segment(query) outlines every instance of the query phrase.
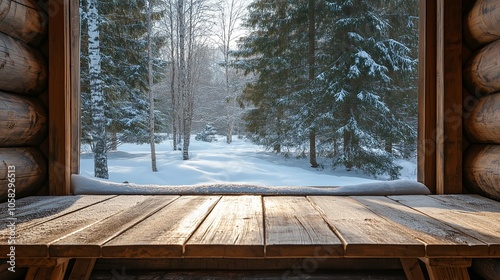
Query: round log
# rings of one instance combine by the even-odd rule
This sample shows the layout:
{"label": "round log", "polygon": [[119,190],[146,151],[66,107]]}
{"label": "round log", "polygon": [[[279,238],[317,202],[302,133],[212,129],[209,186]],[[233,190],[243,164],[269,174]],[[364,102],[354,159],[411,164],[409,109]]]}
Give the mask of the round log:
{"label": "round log", "polygon": [[464,177],[467,185],[473,193],[478,193],[493,199],[500,201],[500,145],[472,145],[467,151],[464,160]]}
{"label": "round log", "polygon": [[477,143],[489,143],[500,144],[500,93],[499,93],[484,97],[478,100],[471,109],[470,112],[464,113],[464,126],[467,134],[470,140]]}
{"label": "round log", "polygon": [[31,45],[38,46],[46,36],[47,32],[47,22],[48,24],[47,16],[36,2],[31,0],[18,0],[14,1],[6,0],[0,1],[0,32],[21,40]]}
{"label": "round log", "polygon": [[10,92],[25,94],[40,94],[47,86],[47,80],[48,76],[46,63],[41,55],[37,51],[26,44],[0,32],[0,90]]}
{"label": "round log", "polygon": [[47,177],[47,164],[46,160],[37,147],[26,147],[24,148],[0,148],[0,201],[6,201],[9,193],[9,183],[13,184],[10,189],[15,188],[15,195],[16,199],[26,196],[35,195],[45,182]]}
{"label": "round log", "polygon": [[464,74],[463,78],[466,87],[470,93],[477,97],[483,96],[500,90],[500,63],[498,63],[498,57],[500,57],[500,40],[486,46],[475,54],[471,56],[471,59],[467,63],[464,69]]}
{"label": "round log", "polygon": [[478,0],[474,5],[464,21],[464,36],[468,46],[472,49],[475,49],[482,45],[493,42],[500,39],[500,4],[498,1],[488,0]]}
{"label": "round log", "polygon": [[40,100],[32,98],[4,93],[0,91],[0,131],[3,131],[0,135],[0,147],[27,146],[38,146],[43,141],[47,134],[48,130],[48,117],[47,112]]}

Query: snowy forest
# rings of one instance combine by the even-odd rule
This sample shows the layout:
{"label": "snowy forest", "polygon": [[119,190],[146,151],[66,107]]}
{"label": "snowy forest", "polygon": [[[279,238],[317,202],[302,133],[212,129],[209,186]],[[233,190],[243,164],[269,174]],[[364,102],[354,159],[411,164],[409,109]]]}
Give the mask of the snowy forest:
{"label": "snowy forest", "polygon": [[416,155],[417,122],[418,0],[99,0],[80,0],[81,30],[81,114],[82,144],[90,149],[93,155],[94,177],[108,179],[108,154],[124,143],[147,144],[150,148],[150,170],[157,172],[157,145],[168,141],[170,150],[178,152],[179,161],[189,164],[191,141],[216,141],[215,134],[224,136],[225,145],[232,145],[235,137],[244,138],[283,157],[307,158],[308,166],[321,170],[328,161],[328,168],[354,170],[370,176],[384,175],[391,179],[400,178],[402,168],[397,162],[401,159],[413,159]]}

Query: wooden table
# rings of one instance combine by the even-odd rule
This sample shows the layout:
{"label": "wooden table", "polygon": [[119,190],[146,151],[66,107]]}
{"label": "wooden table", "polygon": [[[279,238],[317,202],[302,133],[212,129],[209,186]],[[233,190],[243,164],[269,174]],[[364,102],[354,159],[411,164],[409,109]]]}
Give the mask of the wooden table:
{"label": "wooden table", "polygon": [[[419,259],[425,262],[432,280],[445,277],[468,279],[467,270],[472,258],[500,258],[500,203],[475,195],[419,196],[358,196],[354,197],[324,196],[269,196],[251,195],[229,196],[119,196],[29,197],[16,201],[15,218],[15,252],[18,265],[31,266],[27,278],[39,278],[41,274],[64,270],[68,259],[77,259],[77,272],[89,274],[96,258],[270,258],[314,257],[319,258],[401,258],[408,279],[420,279],[422,273],[417,265]],[[11,231],[7,227],[12,217],[7,212],[8,204],[0,204],[2,211],[0,227],[0,254],[6,256],[12,248],[8,242]],[[52,266],[60,269],[42,270],[39,266]]]}

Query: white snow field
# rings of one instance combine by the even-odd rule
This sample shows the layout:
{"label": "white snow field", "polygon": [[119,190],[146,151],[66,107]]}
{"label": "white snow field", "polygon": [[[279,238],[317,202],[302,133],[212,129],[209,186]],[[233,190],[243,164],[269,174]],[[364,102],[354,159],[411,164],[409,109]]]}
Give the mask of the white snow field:
{"label": "white snow field", "polygon": [[335,187],[336,191],[344,191],[340,186],[351,186],[359,191],[371,189],[377,193],[376,189],[387,190],[391,193],[400,193],[402,189],[407,190],[421,187],[415,181],[416,167],[414,163],[403,161],[399,163],[404,167],[401,178],[409,181],[387,182],[387,178],[383,177],[374,178],[355,171],[345,171],[342,167],[332,170],[326,159],[323,163],[326,167],[322,169],[309,168],[308,159],[285,158],[253,144],[248,140],[235,137],[233,144],[225,144],[225,137],[219,136],[217,141],[211,143],[192,140],[190,147],[190,160],[183,162],[181,151],[172,151],[171,140],[156,145],[158,172],[151,172],[150,150],[149,145],[122,144],[117,151],[108,153],[109,180],[99,183],[93,178],[93,154],[84,152],[81,157],[81,176],[75,176],[73,180],[77,193],[124,192],[144,192],[148,193],[153,189],[158,190],[166,186],[177,186],[177,191],[182,185],[185,193],[192,192],[194,186],[206,192],[233,192],[238,193],[244,191],[263,192],[267,190],[266,186],[279,190],[296,190],[305,189],[296,187],[308,187],[316,190],[320,189],[324,191],[330,187]]}

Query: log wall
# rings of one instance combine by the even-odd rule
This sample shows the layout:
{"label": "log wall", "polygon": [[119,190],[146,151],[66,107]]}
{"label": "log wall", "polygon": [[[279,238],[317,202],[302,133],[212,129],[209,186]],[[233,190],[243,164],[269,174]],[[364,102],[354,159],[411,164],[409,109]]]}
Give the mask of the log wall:
{"label": "log wall", "polygon": [[464,182],[470,192],[482,194],[493,199],[500,200],[500,59],[500,0],[479,0],[471,3],[469,10],[464,14],[464,35],[466,48],[471,51],[470,57],[466,63],[463,72],[464,86],[470,95],[465,96],[463,122],[465,134],[470,145],[465,154],[463,161]]}
{"label": "log wall", "polygon": [[0,202],[6,201],[9,185],[9,172],[14,173],[16,198],[32,195],[48,193],[47,186],[47,169],[48,163],[45,156],[48,152],[46,143],[48,132],[48,111],[44,103],[48,104],[44,98],[48,85],[48,67],[47,58],[43,50],[47,47],[48,36],[47,32],[48,16],[35,0],[0,0]]}

